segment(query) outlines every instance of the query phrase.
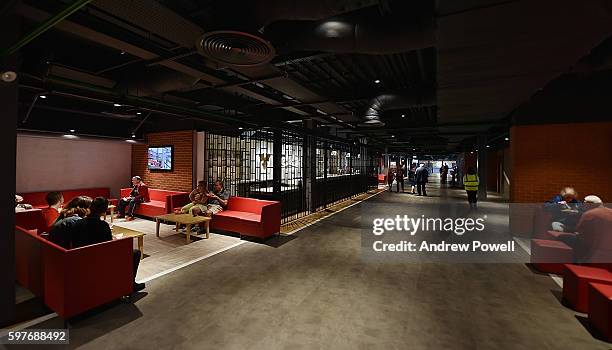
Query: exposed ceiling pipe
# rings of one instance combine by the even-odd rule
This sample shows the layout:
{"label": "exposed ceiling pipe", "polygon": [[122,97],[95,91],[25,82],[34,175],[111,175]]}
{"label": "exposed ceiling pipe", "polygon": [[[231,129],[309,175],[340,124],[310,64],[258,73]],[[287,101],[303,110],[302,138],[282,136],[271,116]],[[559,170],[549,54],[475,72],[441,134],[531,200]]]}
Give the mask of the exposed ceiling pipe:
{"label": "exposed ceiling pipe", "polygon": [[381,120],[381,116],[387,111],[392,110],[403,109],[416,106],[432,106],[436,104],[435,91],[432,89],[425,89],[420,91],[390,93],[382,94],[374,98],[369,102],[369,106],[365,113],[365,119],[367,120],[362,123],[366,126],[383,126],[384,124]]}
{"label": "exposed ceiling pipe", "polygon": [[376,18],[362,18],[342,17],[332,18],[321,21],[299,21],[279,22],[268,27],[265,33],[279,52],[312,51],[319,51],[339,53],[387,54],[398,53],[435,46],[435,22],[433,18],[424,18],[417,22],[405,21],[380,16]]}

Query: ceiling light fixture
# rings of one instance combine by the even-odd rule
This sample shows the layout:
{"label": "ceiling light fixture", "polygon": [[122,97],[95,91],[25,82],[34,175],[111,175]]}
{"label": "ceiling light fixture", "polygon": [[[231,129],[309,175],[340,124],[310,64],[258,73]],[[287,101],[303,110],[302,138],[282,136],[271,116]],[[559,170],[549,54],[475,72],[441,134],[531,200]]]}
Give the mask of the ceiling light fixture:
{"label": "ceiling light fixture", "polygon": [[243,130],[243,127],[240,127],[237,129],[242,130]]}
{"label": "ceiling light fixture", "polygon": [[134,133],[130,136],[133,138],[136,138],[136,135]]}
{"label": "ceiling light fixture", "polygon": [[70,129],[69,131],[72,133],[76,132],[75,131],[75,129]]}
{"label": "ceiling light fixture", "polygon": [[377,78],[374,82],[374,83],[379,84],[381,81],[378,79]]}
{"label": "ceiling light fixture", "polygon": [[143,113],[140,112],[136,112],[137,115],[141,115]]}
{"label": "ceiling light fixture", "polygon": [[505,137],[505,141],[509,141],[509,138],[507,137]]}
{"label": "ceiling light fixture", "polygon": [[125,51],[121,51],[120,53],[121,55],[125,55]]}
{"label": "ceiling light fixture", "polygon": [[112,104],[116,107],[121,107],[121,104],[117,103]]}
{"label": "ceiling light fixture", "polygon": [[405,114],[403,114],[402,113],[401,118],[405,118]]}
{"label": "ceiling light fixture", "polygon": [[40,95],[39,97],[43,99],[46,99],[48,97],[45,95]]}

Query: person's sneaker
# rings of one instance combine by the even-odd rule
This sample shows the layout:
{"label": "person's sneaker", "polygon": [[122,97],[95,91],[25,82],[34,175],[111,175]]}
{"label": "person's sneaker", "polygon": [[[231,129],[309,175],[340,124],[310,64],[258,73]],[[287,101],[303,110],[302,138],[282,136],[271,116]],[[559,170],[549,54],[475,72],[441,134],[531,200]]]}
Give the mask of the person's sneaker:
{"label": "person's sneaker", "polygon": [[137,283],[135,282],[133,287],[133,291],[136,292],[140,291],[144,289],[145,289],[145,283]]}
{"label": "person's sneaker", "polygon": [[133,221],[134,219],[135,218],[131,216],[127,216],[125,220],[128,221]]}

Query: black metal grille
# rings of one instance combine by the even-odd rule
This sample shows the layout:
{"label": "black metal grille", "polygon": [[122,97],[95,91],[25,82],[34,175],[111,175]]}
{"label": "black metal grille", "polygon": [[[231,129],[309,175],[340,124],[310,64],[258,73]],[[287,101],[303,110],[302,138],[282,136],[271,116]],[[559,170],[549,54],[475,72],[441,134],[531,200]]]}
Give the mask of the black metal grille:
{"label": "black metal grille", "polygon": [[[282,223],[291,221],[310,214],[327,206],[348,199],[377,187],[377,168],[379,154],[366,146],[327,140],[307,135],[301,135],[283,130],[267,129],[245,130],[238,136],[207,134],[206,141],[205,177],[209,184],[219,179],[223,180],[226,188],[232,196],[239,196],[282,201]],[[281,153],[280,159],[273,156]]]}

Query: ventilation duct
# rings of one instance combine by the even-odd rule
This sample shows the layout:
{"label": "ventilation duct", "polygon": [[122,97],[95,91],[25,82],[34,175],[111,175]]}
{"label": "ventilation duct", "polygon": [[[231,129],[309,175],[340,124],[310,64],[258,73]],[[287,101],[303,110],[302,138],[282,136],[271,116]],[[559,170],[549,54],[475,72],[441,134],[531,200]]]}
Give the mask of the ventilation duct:
{"label": "ventilation duct", "polygon": [[266,35],[280,52],[309,51],[321,51],[339,53],[386,54],[398,53],[435,46],[435,27],[433,19],[416,22],[399,22],[379,17],[378,19],[366,18],[362,19],[334,18],[322,21],[300,21],[280,22],[272,25],[266,29]]}
{"label": "ventilation duct", "polygon": [[431,106],[436,105],[435,92],[432,88],[418,92],[408,92],[390,93],[382,94],[370,100],[368,108],[365,113],[365,121],[362,122],[361,126],[384,126],[384,124],[381,120],[381,116],[387,111],[391,110],[404,109],[417,106]]}
{"label": "ventilation duct", "polygon": [[275,57],[275,50],[269,42],[257,36],[239,31],[215,31],[206,33],[196,41],[196,45],[198,52],[203,56],[221,65],[229,66],[246,67],[262,65],[267,63]]}

